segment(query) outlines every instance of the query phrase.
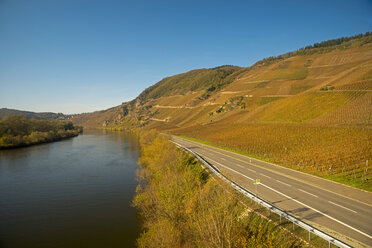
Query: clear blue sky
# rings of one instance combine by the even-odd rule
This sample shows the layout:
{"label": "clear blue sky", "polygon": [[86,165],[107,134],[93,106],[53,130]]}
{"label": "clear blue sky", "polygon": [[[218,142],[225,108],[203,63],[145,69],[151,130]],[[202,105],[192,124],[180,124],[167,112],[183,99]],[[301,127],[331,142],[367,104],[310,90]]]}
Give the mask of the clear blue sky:
{"label": "clear blue sky", "polygon": [[165,77],[198,68],[208,68],[226,64],[248,66],[265,57],[281,54],[320,41],[372,31],[372,0],[271,1],[167,0],[135,0],[127,1],[99,0],[0,0],[0,108],[4,107],[41,112],[46,111],[69,113],[78,113],[104,109],[135,98],[144,89]]}

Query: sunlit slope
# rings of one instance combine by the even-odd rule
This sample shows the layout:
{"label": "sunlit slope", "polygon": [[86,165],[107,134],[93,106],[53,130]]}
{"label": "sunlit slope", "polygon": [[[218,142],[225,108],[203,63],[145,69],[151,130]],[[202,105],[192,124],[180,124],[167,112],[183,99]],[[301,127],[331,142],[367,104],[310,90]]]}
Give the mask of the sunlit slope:
{"label": "sunlit slope", "polygon": [[295,169],[325,177],[357,187],[372,191],[371,169],[372,154],[371,150],[372,130],[372,36],[368,35],[350,39],[324,42],[324,46],[320,45],[271,58],[265,59],[248,68],[225,66],[209,69],[195,70],[163,79],[143,92],[134,100],[104,111],[74,116],[73,121],[77,124],[87,127],[113,128],[142,127],[149,129],[155,128],[162,131],[197,138]]}
{"label": "sunlit slope", "polygon": [[[256,66],[244,73],[232,83],[201,104],[214,104],[212,111],[208,113],[208,118],[200,112],[199,119],[194,119],[192,123],[179,123],[179,128],[171,129],[172,133],[206,140],[214,144],[232,149],[295,169],[314,174],[371,191],[371,169],[370,162],[372,158],[371,146],[372,134],[372,50],[371,43],[366,43],[361,46],[333,50],[329,52],[295,56],[265,65]],[[172,123],[172,115],[168,114],[169,123]],[[177,125],[176,120],[172,125]]]}
{"label": "sunlit slope", "polygon": [[97,111],[92,113],[86,113],[75,115],[71,115],[70,117],[73,123],[79,125],[81,125],[86,128],[104,128],[108,126],[109,124],[121,119],[123,111],[120,106],[116,107],[101,111]]}
{"label": "sunlit slope", "polygon": [[371,179],[372,175],[370,162],[372,158],[371,148],[372,144],[372,133],[371,129],[365,128],[361,128],[314,126],[299,124],[263,124],[227,123],[208,124],[175,129],[171,132],[177,135],[181,135],[207,141],[214,145],[220,146],[229,149],[294,169],[323,177],[370,191],[372,191],[372,184]]}
{"label": "sunlit slope", "polygon": [[[137,98],[130,102],[123,103],[122,105],[106,110],[72,116],[75,123],[89,127],[115,127],[129,122],[133,124],[146,125],[151,121],[163,121],[167,117],[155,117],[158,113],[157,108],[164,109],[185,107],[186,110],[191,106],[195,106],[212,95],[219,91],[232,82],[242,73],[248,69],[235,66],[226,65],[208,69],[198,69],[165,78],[143,91]],[[163,116],[166,114],[161,111]]]}
{"label": "sunlit slope", "polygon": [[296,56],[267,65],[254,67],[243,73],[235,80],[220,91],[213,94],[207,99],[200,100],[200,96],[204,92],[166,97],[162,97],[152,102],[150,111],[156,115],[150,121],[163,121],[174,126],[183,127],[198,124],[207,124],[215,121],[246,123],[305,123],[317,125],[371,125],[372,55],[371,42],[361,46],[333,51],[326,53]]}
{"label": "sunlit slope", "polygon": [[235,66],[221,66],[216,68],[206,69],[200,69],[194,70],[169,77],[163,79],[157,83],[144,90],[137,98],[139,100],[143,103],[151,99],[155,99],[166,96],[172,96],[178,94],[184,95],[194,91],[209,89],[205,93],[203,97],[207,98],[210,93],[214,92],[231,83],[239,74],[242,68]]}
{"label": "sunlit slope", "polygon": [[88,114],[74,116],[74,121],[80,125],[100,127],[116,127],[130,124],[150,128],[157,128],[162,130],[214,123],[299,123],[313,125],[340,125],[366,127],[371,126],[372,54],[372,37],[368,35],[350,39],[345,39],[338,42],[324,42],[335,45],[322,47],[318,44],[310,49],[300,50],[273,58],[265,59],[248,68],[242,68],[234,66],[224,66],[208,69],[199,69],[165,78],[142,92],[136,99],[111,109]]}

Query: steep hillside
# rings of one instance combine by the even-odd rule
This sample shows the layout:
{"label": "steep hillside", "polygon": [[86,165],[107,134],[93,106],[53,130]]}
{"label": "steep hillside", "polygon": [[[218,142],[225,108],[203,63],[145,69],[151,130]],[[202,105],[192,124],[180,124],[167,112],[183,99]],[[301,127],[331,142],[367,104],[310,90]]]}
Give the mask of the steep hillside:
{"label": "steep hillside", "polygon": [[224,122],[283,123],[306,123],[316,125],[326,125],[371,126],[371,100],[372,80],[371,76],[372,66],[372,43],[369,42],[361,46],[344,49],[337,49],[327,53],[294,56],[287,59],[277,61],[265,66],[256,66],[240,74],[238,78],[221,90],[211,95],[208,99],[200,100],[202,92],[168,97],[164,96],[154,100],[148,101],[142,105],[142,109],[147,108],[147,114],[143,113],[142,118],[148,120],[150,127],[163,128],[158,122],[165,122],[170,126],[183,127],[220,121]]}
{"label": "steep hillside", "polygon": [[105,111],[74,116],[73,121],[78,124],[91,127],[122,128],[133,126],[140,126],[148,129],[155,128],[162,131],[206,140],[216,145],[235,150],[289,167],[332,179],[372,191],[371,175],[372,145],[372,33],[367,34],[318,43],[290,53],[265,59],[248,68],[226,66],[209,69],[196,70],[166,78],[142,92],[135,100]]}
{"label": "steep hillside", "polygon": [[243,68],[232,66],[223,66],[210,69],[204,69],[194,70],[166,78],[146,89],[134,100],[110,109],[81,115],[77,115],[73,117],[76,123],[92,127],[116,127],[128,123],[144,126],[165,129],[190,126],[198,124],[206,124],[217,121],[267,123],[307,123],[317,125],[354,125],[370,126],[371,110],[368,106],[371,100],[372,80],[372,65],[371,32],[366,34],[343,38],[317,43],[299,50],[275,57],[271,57],[258,62],[250,68]]}
{"label": "steep hillside", "polygon": [[166,96],[170,96],[180,94],[184,95],[190,92],[194,92],[200,90],[205,90],[207,91],[203,94],[203,98],[207,98],[211,94],[216,91],[231,83],[241,72],[241,68],[234,66],[222,66],[214,68],[208,69],[203,69],[193,70],[188,72],[165,78],[154,85],[144,90],[137,98],[143,103],[151,99],[155,99]]}
{"label": "steep hillside", "polygon": [[[79,115],[73,115],[74,122],[87,127],[115,127],[120,124],[127,123],[129,120],[131,124],[137,124],[137,121],[149,120],[150,116],[155,115],[147,110],[152,107],[151,103],[156,102],[162,104],[162,100],[176,104],[182,104],[187,101],[187,105],[196,105],[222,89],[227,85],[231,83],[241,74],[248,69],[227,65],[209,69],[202,69],[194,70],[184,73],[165,78],[152,86],[144,90],[135,100],[107,110],[99,111],[92,113],[86,113]],[[181,102],[176,101],[180,98]]]}

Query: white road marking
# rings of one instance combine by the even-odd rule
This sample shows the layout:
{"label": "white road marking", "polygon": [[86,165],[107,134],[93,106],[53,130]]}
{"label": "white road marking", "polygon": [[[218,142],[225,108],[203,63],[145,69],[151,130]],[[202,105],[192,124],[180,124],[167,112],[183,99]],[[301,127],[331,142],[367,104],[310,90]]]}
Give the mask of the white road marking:
{"label": "white road marking", "polygon": [[[287,195],[268,186],[262,183],[259,184],[275,192],[288,198],[289,199],[310,209],[321,214],[326,217],[334,221],[351,229],[371,239],[372,239],[372,236],[361,231],[339,220],[333,217],[305,204]],[[232,171],[238,174],[251,180],[253,180],[253,179],[241,173],[236,171],[217,162],[211,159],[208,159],[215,162],[223,167]]]}
{"label": "white road marking", "polygon": [[[190,143],[193,145],[197,145],[205,147],[205,149],[210,151],[224,155],[235,160],[237,160],[244,163],[245,164],[250,164],[244,159],[248,158],[250,158],[244,155],[243,155],[219,148],[211,146],[204,145],[198,142],[197,142],[182,138],[180,138],[183,142]],[[310,183],[306,183],[318,189],[320,189],[328,192],[329,193],[346,198],[353,201],[356,201],[361,204],[371,207],[372,205],[368,203],[343,195],[339,193],[336,193],[328,189],[320,187]],[[262,162],[282,169],[285,168],[279,165],[275,164],[265,161],[256,159],[257,162]],[[307,176],[311,176],[316,178],[316,176],[304,173],[305,172],[295,171],[297,172],[303,174]],[[295,178],[289,176],[287,176],[293,180],[302,181]],[[279,175],[284,176],[281,172],[273,171]],[[245,157],[241,159],[235,156]],[[257,166],[258,165],[252,164],[253,166]],[[229,153],[233,155],[225,154]],[[321,178],[317,177],[318,179],[322,179]],[[292,169],[287,169],[293,171]],[[272,169],[267,169],[270,170]]]}
{"label": "white road marking", "polygon": [[343,208],[352,212],[357,213],[357,212],[353,210],[338,204],[331,201],[328,201],[328,202],[337,206]]}
{"label": "white road marking", "polygon": [[313,194],[301,189],[297,189],[302,192],[310,195],[314,197],[318,198],[318,196],[314,194]]}
{"label": "white road marking", "polygon": [[228,167],[223,165],[220,163],[209,158],[206,158],[209,160],[214,162],[214,163],[218,164],[223,167],[236,173],[251,180],[253,180],[253,178],[251,178],[239,172]]}
{"label": "white road marking", "polygon": [[[244,166],[237,164],[233,164],[241,168],[246,168]],[[201,153],[196,153],[205,158],[207,157]],[[221,165],[221,163],[219,163],[216,161],[209,158],[208,159],[213,161]],[[209,156],[214,156],[212,154],[206,153],[204,154],[207,154]],[[226,161],[228,161],[226,159],[222,158],[220,159],[222,159]]]}
{"label": "white road marking", "polygon": [[270,179],[271,179],[271,177],[261,173],[259,174],[261,175]]}
{"label": "white road marking", "polygon": [[226,161],[226,159],[221,157],[222,160]]}
{"label": "white road marking", "polygon": [[283,182],[279,180],[275,180],[278,182],[284,185],[291,187],[291,185]]}
{"label": "white road marking", "polygon": [[326,217],[347,227],[371,239],[372,239],[372,236],[365,233],[343,222],[322,212],[303,203],[287,195],[272,188],[266,185],[261,183],[260,185],[261,185],[269,189],[270,189],[275,192],[288,198],[289,199],[293,200],[293,201],[298,203],[308,208],[313,210],[314,211],[319,213]]}
{"label": "white road marking", "polygon": [[250,171],[256,173],[256,171],[248,168],[246,168]]}
{"label": "white road marking", "polygon": [[183,146],[176,142],[172,140],[170,140],[170,141],[180,147],[184,147]]}

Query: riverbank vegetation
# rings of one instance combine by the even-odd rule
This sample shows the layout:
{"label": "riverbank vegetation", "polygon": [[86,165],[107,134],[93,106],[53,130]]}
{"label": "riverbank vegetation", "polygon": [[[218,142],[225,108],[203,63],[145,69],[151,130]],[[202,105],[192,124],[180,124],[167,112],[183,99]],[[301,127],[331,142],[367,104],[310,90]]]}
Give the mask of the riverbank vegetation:
{"label": "riverbank vegetation", "polygon": [[141,154],[139,162],[141,168],[138,174],[140,182],[133,204],[138,208],[143,220],[144,231],[137,240],[138,247],[300,247],[308,245],[287,231],[274,224],[247,208],[241,199],[240,195],[223,182],[209,175],[194,158],[178,148],[163,137],[158,135],[155,131],[147,131],[140,134]]}
{"label": "riverbank vegetation", "polygon": [[0,149],[13,148],[26,146],[60,140],[66,138],[77,136],[78,134],[82,132],[82,127],[76,126],[70,122],[60,121],[49,121],[43,120],[27,119],[21,116],[9,116],[5,119],[0,121]]}

